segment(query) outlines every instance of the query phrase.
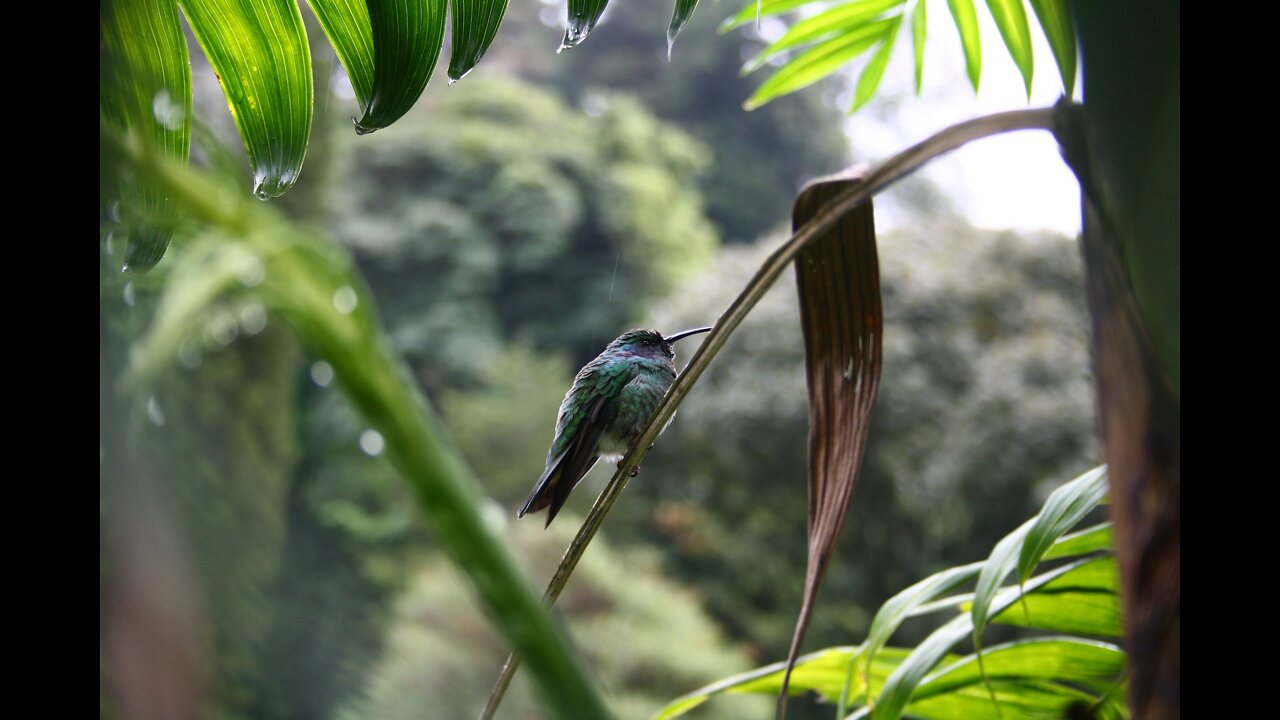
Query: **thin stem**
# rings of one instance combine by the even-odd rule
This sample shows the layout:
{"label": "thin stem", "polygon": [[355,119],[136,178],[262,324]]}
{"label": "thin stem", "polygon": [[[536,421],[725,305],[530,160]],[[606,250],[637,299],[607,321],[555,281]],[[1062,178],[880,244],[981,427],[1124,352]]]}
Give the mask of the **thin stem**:
{"label": "thin stem", "polygon": [[[554,604],[587,547],[651,445],[695,383],[746,316],[770,288],[784,269],[807,244],[833,227],[845,214],[928,162],[975,140],[1004,133],[1030,129],[1055,130],[1059,108],[1049,107],[999,113],[975,118],[949,127],[894,156],[869,172],[864,181],[843,192],[768,257],[744,289],[722,315],[679,377],[675,381],[592,507],[583,525],[566,551],[542,599],[547,606]],[[491,720],[520,663],[514,652],[508,657],[480,719]]]}

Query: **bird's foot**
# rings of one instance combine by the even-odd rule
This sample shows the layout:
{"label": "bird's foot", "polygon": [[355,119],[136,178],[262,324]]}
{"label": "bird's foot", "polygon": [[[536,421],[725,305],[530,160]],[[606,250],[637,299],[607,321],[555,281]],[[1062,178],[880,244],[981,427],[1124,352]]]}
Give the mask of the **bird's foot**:
{"label": "bird's foot", "polygon": [[[632,469],[630,473],[629,472],[629,477],[636,477],[641,469],[637,466],[636,468]],[[624,463],[621,459],[616,464],[618,468],[622,467]]]}

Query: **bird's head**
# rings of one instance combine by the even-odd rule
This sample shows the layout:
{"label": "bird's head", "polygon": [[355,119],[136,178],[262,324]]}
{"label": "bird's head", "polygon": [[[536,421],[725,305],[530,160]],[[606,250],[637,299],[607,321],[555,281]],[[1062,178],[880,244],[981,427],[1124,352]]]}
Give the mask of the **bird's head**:
{"label": "bird's head", "polygon": [[635,329],[625,332],[610,344],[606,351],[612,351],[648,357],[664,357],[668,359],[674,358],[673,343],[687,336],[709,331],[711,326],[684,331],[665,337],[655,330],[649,329]]}

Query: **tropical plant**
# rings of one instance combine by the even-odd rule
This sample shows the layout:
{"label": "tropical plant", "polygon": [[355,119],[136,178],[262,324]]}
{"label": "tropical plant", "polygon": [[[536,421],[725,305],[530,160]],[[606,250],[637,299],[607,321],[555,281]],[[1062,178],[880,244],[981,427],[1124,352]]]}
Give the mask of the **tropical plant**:
{"label": "tropical plant", "polygon": [[[1081,3],[1077,13],[1089,106],[984,119],[953,128],[890,162],[858,184],[830,198],[767,264],[725,315],[657,412],[601,501],[606,509],[675,407],[758,298],[786,266],[870,196],[932,157],[987,134],[1025,127],[1054,128],[1084,191],[1086,261],[1100,385],[1099,405],[1114,489],[1117,545],[1133,650],[1135,713],[1142,715],[1178,694],[1180,409],[1178,8],[1152,2],[1145,13],[1123,14]],[[162,0],[120,0],[103,6],[101,19],[104,207],[114,208],[129,239],[126,266],[142,271],[161,258],[173,227],[176,203],[220,231],[187,247],[149,337],[135,357],[127,383],[135,387],[180,352],[193,329],[256,304],[289,322],[334,369],[341,385],[386,443],[388,455],[418,493],[422,508],[545,687],[545,699],[563,713],[604,712],[475,510],[466,471],[439,439],[420,395],[411,390],[377,325],[369,298],[344,255],[262,209],[250,209],[171,164],[185,159],[190,145],[190,77],[176,7]],[[181,5],[222,81],[253,167],[255,195],[275,196],[295,182],[306,150],[311,114],[310,59],[297,7],[287,2],[232,2]],[[370,131],[401,117],[425,86],[442,41],[444,10],[441,4],[373,2],[366,9],[359,3],[316,9],[362,103],[357,130]],[[790,83],[818,74],[876,46],[854,102],[864,102],[878,82],[906,7],[894,2],[860,25],[791,41],[837,44],[795,58]],[[501,12],[490,6],[477,23],[459,22],[459,4],[454,7],[454,78],[471,67],[491,40]],[[1025,55],[1025,13],[991,2],[1015,60]],[[574,1],[565,45],[576,44],[597,21],[605,3]],[[970,1],[951,1],[958,25],[973,25]],[[604,515],[592,512],[583,536],[588,538]],[[1149,18],[1151,30],[1135,33],[1134,16]],[[965,42],[968,57],[976,55],[976,43]],[[780,79],[770,92],[786,90]]]}
{"label": "tropical plant", "polygon": [[[912,580],[941,567],[965,562],[988,550],[1002,531],[1036,512],[1050,483],[1074,475],[1097,461],[1090,377],[1079,369],[1088,365],[1087,319],[1077,245],[1066,237],[981,231],[952,220],[914,223],[881,236],[885,319],[884,371],[859,483],[811,632],[827,642],[864,633],[877,605]],[[794,285],[781,281],[758,305],[679,410],[676,423],[645,461],[643,482],[631,482],[607,529],[610,539],[663,545],[669,570],[701,589],[709,608],[727,628],[758,646],[764,660],[783,656],[790,638],[797,562],[806,555],[806,538],[793,531],[805,522],[807,499],[796,491],[808,441],[802,336],[793,321],[797,299]],[[779,240],[768,237],[752,247],[726,247],[714,265],[692,279],[699,292],[674,294],[655,309],[655,327],[692,327],[727,305]]]}
{"label": "tropical plant", "polygon": [[[914,52],[916,92],[920,92],[923,82],[924,50],[927,38],[927,0],[851,0],[834,4],[818,0],[764,0],[749,4],[720,26],[723,33],[748,24],[762,16],[796,12],[804,17],[744,65],[744,72],[753,72],[782,60],[781,66],[745,103],[749,110],[825,78],[874,49],[857,82],[851,111],[859,109],[872,98],[884,75],[903,24],[910,24]],[[1076,80],[1076,33],[1067,0],[1028,0],[1052,49],[1066,95],[1070,95]],[[991,0],[987,5],[1030,96],[1034,65],[1030,29],[1023,0]],[[968,79],[977,92],[982,66],[980,32],[973,0],[948,0],[948,7],[961,38]]]}
{"label": "tropical plant", "polygon": [[[1121,718],[1130,716],[1120,694],[1125,654],[1115,643],[1121,633],[1119,588],[1109,523],[1092,526],[1070,535],[1065,534],[1092,513],[1106,495],[1106,469],[1098,467],[1055,490],[1039,514],[997,543],[987,560],[938,571],[892,597],[879,608],[866,638],[860,645],[828,648],[804,655],[796,663],[788,691],[796,695],[810,690],[836,706],[835,718],[873,718],[893,720],[904,715],[933,720],[968,720],[1061,717],[1068,708],[1081,704],[1098,718]],[[677,717],[723,693],[778,694],[785,676],[785,663],[775,663],[713,683],[674,700],[655,715],[655,720]],[[893,648],[886,643],[908,619],[959,610],[915,648]],[[984,647],[982,638],[991,623],[1030,630],[1015,639]],[[968,638],[972,641],[972,653],[955,655],[951,649]],[[957,589],[974,582],[973,592],[956,594]],[[1014,583],[1000,585],[1012,573]]]}
{"label": "tropical plant", "polygon": [[[753,666],[742,644],[726,642],[718,625],[705,613],[696,588],[667,580],[660,558],[651,548],[620,549],[608,542],[597,542],[583,562],[578,576],[561,601],[560,614],[600,685],[609,689],[609,710],[620,720],[643,720],[668,699],[675,688],[696,686],[731,672]],[[337,717],[370,720],[425,716],[433,718],[472,718],[490,690],[491,673],[507,647],[481,613],[458,569],[433,553],[416,565],[410,587],[396,602],[383,653],[368,664],[363,692],[353,694]],[[539,574],[548,572],[576,528],[557,522],[544,530],[541,524],[507,522],[502,532],[516,551]],[[753,697],[719,704],[703,717],[712,720],[761,716],[771,704],[767,698]],[[504,717],[541,717],[531,683],[516,683],[504,706]]]}
{"label": "tropical plant", "polygon": [[650,300],[681,286],[692,273],[706,266],[716,246],[716,233],[703,214],[702,196],[690,187],[709,160],[705,147],[671,124],[659,122],[637,102],[619,95],[600,103],[595,117],[584,114],[529,83],[480,77],[433,99],[431,125],[400,128],[372,143],[343,133],[334,140],[334,186],[326,200],[326,219],[336,239],[352,250],[361,272],[370,281],[391,334],[430,392],[455,379],[470,380],[505,338],[519,337],[542,349],[568,349],[573,359],[594,357],[601,339],[637,322]]}
{"label": "tropical plant", "polygon": [[[299,6],[289,0],[219,0],[212,2],[161,0],[115,0],[102,4],[100,22],[101,109],[104,117],[120,128],[139,128],[170,158],[185,162],[190,150],[192,103],[190,66],[178,9],[182,11],[221,84],[251,165],[253,194],[264,200],[284,194],[298,179],[310,139],[314,97],[311,51]],[[391,125],[416,103],[431,77],[444,42],[445,0],[376,0],[371,3],[315,0],[309,4],[347,73],[358,104],[355,131],[363,135]],[[857,87],[854,109],[871,99],[887,64],[909,0],[850,0],[803,21],[744,67],[749,72],[801,46],[812,47],[786,64],[746,102],[749,109],[815,82],[866,51],[877,48]],[[486,53],[506,12],[507,0],[450,0],[451,47],[448,74],[451,83],[467,75]],[[128,268],[144,272],[162,257],[171,237],[164,218],[173,211],[164,198],[125,182],[120,191],[131,198]],[[1064,0],[1030,0],[1055,52],[1066,89],[1073,87],[1075,70],[1074,28]],[[988,3],[1029,90],[1033,66],[1027,18],[1021,0]],[[963,42],[971,80],[976,90],[981,68],[980,42],[972,0],[949,0]],[[570,0],[563,49],[579,44],[599,21],[608,0]],[[726,22],[725,30],[748,23],[752,15],[777,15],[806,5],[796,0],[760,0]],[[925,39],[925,1],[915,0],[911,19],[919,87]],[[677,0],[668,34],[669,45],[692,15],[697,0]]]}
{"label": "tropical plant", "polygon": [[[130,174],[151,191],[169,198],[207,229],[186,245],[169,272],[149,329],[124,360],[103,355],[104,430],[116,427],[128,411],[113,411],[120,389],[127,405],[147,404],[152,385],[162,371],[186,357],[223,346],[240,334],[247,316],[255,326],[270,317],[286,323],[320,361],[369,426],[366,436],[380,454],[382,450],[411,488],[442,549],[467,573],[481,599],[507,638],[527,652],[544,700],[557,716],[606,715],[601,700],[513,562],[509,551],[481,515],[476,483],[439,428],[439,422],[413,383],[382,329],[371,296],[345,252],[312,229],[296,227],[271,208],[226,190],[203,173],[178,167],[137,135],[122,136],[104,123],[101,138],[105,165]],[[112,491],[131,474],[129,453],[123,440],[103,441],[113,461],[104,463],[104,486]],[[109,242],[103,249],[109,255],[116,250]]]}

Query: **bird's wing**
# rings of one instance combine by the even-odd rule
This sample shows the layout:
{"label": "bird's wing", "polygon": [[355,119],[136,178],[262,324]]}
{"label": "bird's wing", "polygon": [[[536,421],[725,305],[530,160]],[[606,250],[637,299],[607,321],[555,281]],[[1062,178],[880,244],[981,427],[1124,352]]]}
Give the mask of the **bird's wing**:
{"label": "bird's wing", "polygon": [[606,411],[608,398],[601,394],[590,403],[573,432],[571,440],[562,451],[548,462],[546,468],[519,512],[517,517],[549,507],[546,525],[550,524],[575,486],[593,466],[598,458],[597,446],[609,419]]}

